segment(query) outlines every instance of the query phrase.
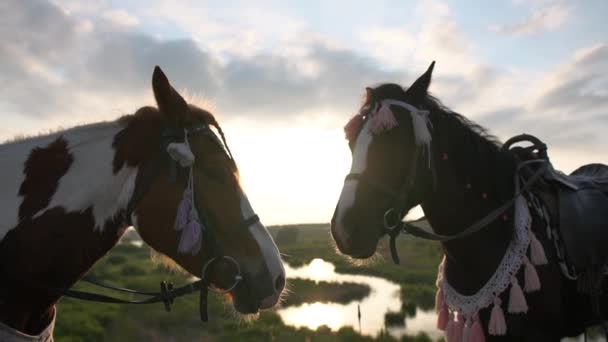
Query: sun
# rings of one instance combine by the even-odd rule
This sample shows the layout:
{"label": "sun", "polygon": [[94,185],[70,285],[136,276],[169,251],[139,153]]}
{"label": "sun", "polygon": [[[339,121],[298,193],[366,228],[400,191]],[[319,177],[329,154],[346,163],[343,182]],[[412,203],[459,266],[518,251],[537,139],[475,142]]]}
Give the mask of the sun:
{"label": "sun", "polygon": [[266,224],[279,224],[309,222],[329,222],[331,218],[343,184],[343,180],[350,167],[351,157],[341,128],[321,128],[310,125],[295,126],[291,125],[251,127],[251,123],[235,123],[230,126],[229,141],[241,173],[241,182],[254,208]]}

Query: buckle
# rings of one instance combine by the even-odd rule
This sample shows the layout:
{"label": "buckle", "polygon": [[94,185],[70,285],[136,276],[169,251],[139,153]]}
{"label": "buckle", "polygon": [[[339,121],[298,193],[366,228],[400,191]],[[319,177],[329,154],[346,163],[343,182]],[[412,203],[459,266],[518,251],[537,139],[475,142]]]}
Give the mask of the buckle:
{"label": "buckle", "polygon": [[175,297],[174,292],[174,287],[173,283],[169,282],[161,281],[160,284],[160,296],[165,306],[165,310],[168,312],[172,311],[171,310],[171,306],[174,302]]}

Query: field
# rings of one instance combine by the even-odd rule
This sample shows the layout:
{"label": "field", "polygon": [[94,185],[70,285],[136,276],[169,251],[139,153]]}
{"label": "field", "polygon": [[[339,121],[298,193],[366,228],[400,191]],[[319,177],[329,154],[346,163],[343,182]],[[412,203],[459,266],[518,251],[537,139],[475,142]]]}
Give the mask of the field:
{"label": "field", "polygon": [[[264,312],[253,322],[237,317],[223,298],[211,294],[209,304],[210,322],[205,325],[199,321],[198,306],[198,294],[177,299],[170,313],[165,312],[161,304],[144,306],[89,303],[70,299],[62,299],[58,307],[58,318],[55,337],[57,341],[132,341],[136,340],[159,341],[274,341],[396,341],[389,336],[369,337],[360,335],[350,328],[344,328],[334,333],[324,326],[315,331],[290,327],[283,324],[279,316],[273,312]],[[401,239],[399,246],[402,265],[393,265],[388,256],[386,240],[379,248],[379,253],[385,260],[377,260],[372,264],[359,266],[336,253],[331,240],[327,225],[296,225],[298,226],[270,227],[287,262],[292,266],[298,266],[318,257],[334,263],[338,272],[377,275],[399,283],[402,287],[401,295],[404,302],[404,314],[416,307],[429,308],[433,305],[436,270],[440,257],[439,246],[421,240]],[[187,275],[171,273],[150,261],[150,249],[145,245],[141,248],[125,243],[116,247],[94,267],[92,274],[100,280],[132,288],[155,291],[160,280],[169,280],[178,285],[189,282]],[[365,297],[369,291],[369,287],[356,284],[315,283],[307,280],[294,280],[289,283],[292,294],[282,305],[294,305],[304,302],[328,301],[344,303]],[[430,341],[426,335],[402,337],[401,341]],[[85,284],[78,284],[76,288],[104,292]]]}

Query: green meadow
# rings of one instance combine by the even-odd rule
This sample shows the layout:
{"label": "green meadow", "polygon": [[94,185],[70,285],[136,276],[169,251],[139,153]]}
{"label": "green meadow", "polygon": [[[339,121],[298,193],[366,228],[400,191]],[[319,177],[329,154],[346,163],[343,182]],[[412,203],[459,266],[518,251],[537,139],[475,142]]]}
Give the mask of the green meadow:
{"label": "green meadow", "polygon": [[[162,304],[142,305],[123,305],[91,303],[65,298],[58,304],[58,317],[55,336],[57,341],[287,341],[398,341],[390,336],[382,334],[376,337],[362,336],[350,327],[333,331],[323,325],[316,330],[286,326],[275,312],[262,312],[257,319],[242,318],[235,314],[229,302],[219,295],[211,294],[209,305],[210,323],[200,323],[197,293],[176,300],[170,313],[166,312]],[[313,225],[297,225],[269,228],[287,262],[293,267],[304,265],[316,257],[333,263],[338,273],[366,274],[385,278],[401,285],[402,312],[391,313],[387,320],[387,325],[392,320],[403,320],[404,316],[414,314],[417,308],[428,309],[434,305],[434,284],[441,253],[439,245],[417,239],[401,238],[398,243],[402,265],[393,265],[390,259],[387,240],[380,243],[378,256],[368,263],[358,264],[338,254],[334,248],[327,224]],[[179,285],[192,281],[188,275],[169,271],[151,261],[149,246],[137,247],[126,242],[117,246],[93,268],[92,275],[101,281],[136,289],[156,291],[160,281],[167,280]],[[371,289],[363,284],[347,283],[317,282],[301,279],[291,279],[288,286],[290,294],[281,305],[287,306],[310,302],[333,302],[345,304],[366,297]],[[399,341],[432,341],[428,336],[422,334],[417,336],[404,336]],[[75,288],[116,295],[80,282]]]}

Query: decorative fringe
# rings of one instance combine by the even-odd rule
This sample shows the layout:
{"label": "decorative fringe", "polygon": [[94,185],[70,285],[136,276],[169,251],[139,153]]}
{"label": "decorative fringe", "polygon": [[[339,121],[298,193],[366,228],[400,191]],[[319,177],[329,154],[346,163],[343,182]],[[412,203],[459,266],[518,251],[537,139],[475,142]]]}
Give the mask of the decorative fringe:
{"label": "decorative fringe", "polygon": [[454,318],[454,314],[455,313],[451,312],[449,314],[448,321],[446,325],[445,334],[445,338],[447,342],[451,342],[455,340],[454,334],[454,330],[456,322],[455,322]]}
{"label": "decorative fringe", "polygon": [[460,319],[463,319],[464,323],[463,328],[462,338],[462,342],[468,342],[469,340],[471,327],[472,323],[471,323],[470,319],[464,319],[464,317],[460,316]]}
{"label": "decorative fringe", "polygon": [[543,246],[537,238],[535,234],[531,230],[530,235],[531,239],[530,240],[530,256],[531,262],[535,265],[546,265],[548,262]]}
{"label": "decorative fringe", "polygon": [[373,134],[378,134],[389,130],[399,125],[393,113],[390,108],[390,105],[386,103],[382,103],[377,111],[372,116],[370,120],[369,126],[370,130]]}
{"label": "decorative fringe", "polygon": [[473,323],[470,329],[470,331],[467,342],[485,342],[485,336],[481,322],[477,312],[473,317]]}
{"label": "decorative fringe", "polygon": [[[181,231],[181,235],[177,250],[179,253],[195,255],[200,251],[202,244],[202,239],[203,231],[205,228],[201,222],[196,208],[194,202],[193,177],[193,171],[190,166],[189,173],[189,179],[181,201],[178,207],[174,227],[177,231]],[[186,138],[185,146],[189,146]]]}
{"label": "decorative fringe", "polygon": [[435,309],[437,313],[445,307],[445,302],[442,289],[440,288],[442,287],[438,287],[436,292],[435,303]]}
{"label": "decorative fringe", "polygon": [[525,283],[524,290],[528,293],[539,290],[541,286],[539,278],[534,266],[531,264],[529,259],[524,255],[524,264],[525,268],[524,272],[525,278]]}
{"label": "decorative fringe", "polygon": [[430,144],[432,139],[431,134],[429,128],[430,123],[428,117],[429,112],[422,110],[418,110],[411,113],[412,119],[413,128],[415,140],[417,146],[426,146]]}
{"label": "decorative fringe", "polygon": [[[189,253],[192,255],[196,255],[200,250],[202,242],[202,225],[197,217],[192,217],[192,214],[188,223],[183,230],[180,240],[178,248],[178,252],[185,254]],[[197,216],[195,211],[190,211],[193,213]]]}
{"label": "decorative fringe", "polygon": [[438,315],[437,325],[437,329],[444,331],[446,330],[449,318],[449,311],[446,305],[443,308],[439,310]]}
{"label": "decorative fringe", "polygon": [[363,124],[363,119],[362,115],[358,114],[354,116],[349,120],[349,121],[344,127],[345,138],[350,141],[355,139],[361,129],[361,128]]}
{"label": "decorative fringe", "polygon": [[445,300],[443,294],[442,288],[439,285],[439,278],[437,281],[437,288],[435,300],[435,310],[438,315],[437,324],[437,329],[442,330],[440,331],[445,331],[447,327],[448,321],[450,317],[448,306],[445,304]]}
{"label": "decorative fringe", "polygon": [[189,215],[191,211],[193,206],[191,201],[192,195],[191,191],[188,187],[183,193],[183,197],[178,207],[175,222],[175,229],[180,231],[188,224]]}
{"label": "decorative fringe", "polygon": [[491,311],[491,315],[489,324],[488,329],[490,335],[498,336],[505,335],[507,330],[506,323],[503,311],[501,307],[502,302],[499,297],[495,297],[494,301],[494,305]]}
{"label": "decorative fringe", "polygon": [[527,303],[523,292],[515,276],[511,276],[511,286],[509,296],[508,313],[527,313],[528,309]]}
{"label": "decorative fringe", "polygon": [[458,320],[454,322],[453,335],[452,340],[447,340],[450,342],[461,342],[463,341],[464,323],[465,323],[463,317],[459,313],[458,318]]}

